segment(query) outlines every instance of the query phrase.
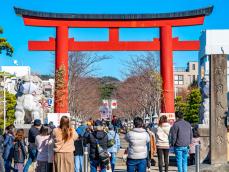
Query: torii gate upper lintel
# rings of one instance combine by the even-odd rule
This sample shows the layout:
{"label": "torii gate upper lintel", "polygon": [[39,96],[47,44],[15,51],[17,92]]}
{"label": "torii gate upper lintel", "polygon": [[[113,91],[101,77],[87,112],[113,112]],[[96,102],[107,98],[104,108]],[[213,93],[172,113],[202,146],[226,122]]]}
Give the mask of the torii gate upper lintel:
{"label": "torii gate upper lintel", "polygon": [[[200,47],[200,44],[198,40],[190,41],[181,41],[177,38],[172,38],[172,27],[202,25],[204,21],[205,16],[210,15],[213,9],[213,6],[210,7],[187,11],[170,13],[150,14],[78,14],[42,12],[27,10],[14,7],[16,14],[23,17],[25,25],[31,26],[56,27],[56,38],[51,38],[47,41],[29,41],[29,50],[36,51],[56,51],[56,64],[55,69],[57,70],[62,66],[65,70],[64,83],[65,93],[62,97],[62,102],[55,101],[54,111],[63,113],[68,112],[68,51],[160,51],[160,66],[163,83],[163,93],[162,112],[167,113],[174,113],[174,92],[173,69],[173,51],[198,51]],[[157,38],[151,41],[119,41],[119,28],[151,28],[154,27],[160,27],[160,39]],[[109,41],[76,41],[68,36],[68,29],[72,27],[83,28],[109,28]],[[55,100],[57,96],[55,95]]]}

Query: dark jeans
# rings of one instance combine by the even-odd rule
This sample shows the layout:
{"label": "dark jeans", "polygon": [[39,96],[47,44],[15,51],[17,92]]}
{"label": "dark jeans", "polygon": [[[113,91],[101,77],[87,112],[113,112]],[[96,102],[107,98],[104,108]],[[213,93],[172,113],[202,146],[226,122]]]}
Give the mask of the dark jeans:
{"label": "dark jeans", "polygon": [[99,160],[91,159],[90,160],[90,172],[97,172],[97,167],[100,167],[100,172],[106,172],[106,166],[102,165]]}
{"label": "dark jeans", "polygon": [[5,172],[12,172],[10,171],[14,169],[12,166],[12,161],[10,160],[5,160],[4,165],[5,163]]}
{"label": "dark jeans", "polygon": [[189,165],[195,165],[195,152],[194,154],[190,154]]}
{"label": "dark jeans", "polygon": [[163,172],[163,156],[164,158],[165,168],[165,172],[168,172],[169,160],[169,149],[165,149],[157,148],[158,161],[159,171],[159,172]]}
{"label": "dark jeans", "polygon": [[146,172],[147,162],[147,158],[143,159],[127,159],[127,172]]}
{"label": "dark jeans", "polygon": [[29,157],[23,170],[23,172],[28,172],[30,166],[35,160],[36,162],[37,152],[36,147],[35,149],[31,149],[30,147],[29,152]]}

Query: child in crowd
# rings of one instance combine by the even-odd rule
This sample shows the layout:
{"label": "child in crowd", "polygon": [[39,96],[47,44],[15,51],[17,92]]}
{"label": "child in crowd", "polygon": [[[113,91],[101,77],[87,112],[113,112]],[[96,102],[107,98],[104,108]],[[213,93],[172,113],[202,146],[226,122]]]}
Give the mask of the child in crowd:
{"label": "child in crowd", "polygon": [[16,133],[16,136],[14,142],[13,154],[14,162],[14,167],[15,171],[19,172],[23,172],[24,164],[26,157],[26,148],[25,148],[26,146],[24,138],[24,130],[22,129],[18,129]]}
{"label": "child in crowd", "polygon": [[200,139],[199,134],[196,128],[193,128],[192,132],[193,130],[193,135],[192,142],[190,146],[190,148],[189,155],[190,153],[189,163],[190,165],[194,165],[195,163],[195,147],[196,145],[200,145]]}

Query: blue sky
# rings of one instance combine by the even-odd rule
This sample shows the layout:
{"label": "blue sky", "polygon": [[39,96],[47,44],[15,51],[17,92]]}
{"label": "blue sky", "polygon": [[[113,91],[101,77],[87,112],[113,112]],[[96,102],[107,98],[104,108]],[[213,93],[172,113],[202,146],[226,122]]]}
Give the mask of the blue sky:
{"label": "blue sky", "polygon": [[[57,12],[82,13],[148,13],[171,12],[195,9],[214,5],[213,13],[205,19],[204,25],[200,26],[185,27],[173,28],[173,37],[179,36],[179,40],[190,40],[199,38],[201,30],[210,29],[225,29],[229,28],[229,14],[228,10],[229,4],[229,0],[145,0],[67,0],[0,0],[0,24],[4,29],[4,34],[0,36],[6,37],[13,46],[15,50],[13,57],[6,57],[5,54],[0,55],[0,65],[13,65],[13,59],[17,59],[20,66],[21,65],[27,65],[31,66],[33,71],[44,74],[48,74],[54,72],[54,55],[50,52],[42,52],[28,51],[28,40],[46,40],[50,37],[55,37],[55,32],[54,28],[41,28],[24,26],[22,18],[15,15],[13,8],[15,6],[27,9],[42,11]],[[96,74],[100,76],[112,76],[122,78],[121,71],[124,70],[122,63],[132,55],[143,52],[98,52],[102,54],[111,55],[111,59],[101,62],[98,66],[100,70]],[[156,27],[151,29],[120,29],[120,40],[145,40],[149,41],[154,38],[158,37],[159,31]],[[108,29],[70,29],[69,37],[73,37],[78,40],[107,40],[108,36]],[[190,61],[198,60],[198,52],[174,52],[174,62],[175,66],[186,66],[187,61],[192,60]]]}

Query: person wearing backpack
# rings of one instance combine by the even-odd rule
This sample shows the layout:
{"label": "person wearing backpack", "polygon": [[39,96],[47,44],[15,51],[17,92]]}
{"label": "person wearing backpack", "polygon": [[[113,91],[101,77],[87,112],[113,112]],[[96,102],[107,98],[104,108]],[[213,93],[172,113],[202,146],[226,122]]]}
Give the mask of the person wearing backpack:
{"label": "person wearing backpack", "polygon": [[114,128],[112,124],[111,123],[108,127],[109,129],[108,134],[108,138],[109,142],[107,143],[111,143],[110,148],[108,148],[108,151],[111,155],[110,161],[111,165],[112,172],[114,172],[116,161],[116,155],[117,153],[120,149],[120,140],[119,135],[118,133],[114,131]]}
{"label": "person wearing backpack", "polygon": [[14,143],[13,155],[14,163],[14,167],[15,171],[19,172],[23,172],[24,164],[26,157],[26,149],[24,137],[24,130],[22,129],[18,129],[16,133],[16,135]]}
{"label": "person wearing backpack", "polygon": [[[4,165],[4,161],[2,155],[3,157],[4,147],[4,138],[1,134],[0,136],[0,172],[5,172]],[[0,133],[2,133],[2,129],[0,129]]]}
{"label": "person wearing backpack", "polygon": [[106,172],[107,160],[105,163],[104,159],[109,159],[109,154],[108,157],[104,157],[107,155],[108,143],[108,136],[106,132],[104,130],[102,121],[98,120],[96,120],[94,124],[94,131],[91,133],[89,135],[86,140],[86,143],[90,145],[90,151],[89,155],[90,161],[90,171],[93,172],[97,172],[97,167],[100,167],[100,172]]}
{"label": "person wearing backpack", "polygon": [[169,123],[168,124],[167,116],[164,115],[160,117],[158,127],[155,134],[156,136],[156,144],[157,148],[158,162],[159,172],[162,172],[163,170],[163,156],[164,158],[165,168],[165,172],[168,172],[169,160],[169,135],[170,129],[171,127]]}

